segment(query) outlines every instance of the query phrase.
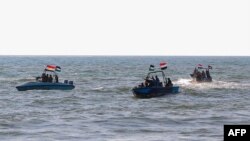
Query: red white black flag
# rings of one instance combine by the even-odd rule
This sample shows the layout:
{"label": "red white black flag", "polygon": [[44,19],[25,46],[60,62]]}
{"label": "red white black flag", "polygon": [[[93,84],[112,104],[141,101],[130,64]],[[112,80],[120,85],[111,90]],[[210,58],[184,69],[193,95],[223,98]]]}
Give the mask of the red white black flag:
{"label": "red white black flag", "polygon": [[161,62],[160,65],[161,70],[167,69],[167,63],[165,62]]}

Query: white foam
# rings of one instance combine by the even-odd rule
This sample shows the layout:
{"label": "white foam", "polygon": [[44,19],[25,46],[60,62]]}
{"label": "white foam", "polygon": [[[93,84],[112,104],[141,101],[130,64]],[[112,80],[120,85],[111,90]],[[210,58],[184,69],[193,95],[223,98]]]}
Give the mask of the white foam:
{"label": "white foam", "polygon": [[192,81],[191,79],[179,79],[178,81],[174,82],[175,84],[182,85],[189,85],[193,82]]}
{"label": "white foam", "polygon": [[249,83],[245,83],[229,82],[213,80],[213,82],[209,83],[197,83],[192,81],[192,79],[180,79],[173,83],[175,84],[185,88],[194,89],[246,89],[250,87],[250,84]]}

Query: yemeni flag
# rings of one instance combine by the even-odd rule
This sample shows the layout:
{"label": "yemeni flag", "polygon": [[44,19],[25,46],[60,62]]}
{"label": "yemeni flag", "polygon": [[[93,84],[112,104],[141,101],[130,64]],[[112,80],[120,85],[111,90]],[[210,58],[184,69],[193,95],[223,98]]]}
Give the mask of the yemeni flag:
{"label": "yemeni flag", "polygon": [[51,65],[47,65],[45,69],[47,71],[56,71],[60,72],[61,71],[61,67],[59,66]]}
{"label": "yemeni flag", "polygon": [[199,64],[197,65],[198,69],[202,69],[203,67],[203,65],[201,64]]}
{"label": "yemeni flag", "polygon": [[165,62],[161,62],[160,65],[161,70],[163,70],[167,69],[167,63]]}
{"label": "yemeni flag", "polygon": [[150,65],[149,70],[150,71],[154,71],[154,65]]}

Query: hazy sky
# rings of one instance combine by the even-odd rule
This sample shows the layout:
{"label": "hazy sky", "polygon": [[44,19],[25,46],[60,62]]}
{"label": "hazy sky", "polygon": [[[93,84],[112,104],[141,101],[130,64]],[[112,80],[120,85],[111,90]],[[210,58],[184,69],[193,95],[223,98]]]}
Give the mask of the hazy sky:
{"label": "hazy sky", "polygon": [[0,0],[0,54],[3,55],[104,55],[250,55],[250,13],[250,2],[247,0],[38,0]]}

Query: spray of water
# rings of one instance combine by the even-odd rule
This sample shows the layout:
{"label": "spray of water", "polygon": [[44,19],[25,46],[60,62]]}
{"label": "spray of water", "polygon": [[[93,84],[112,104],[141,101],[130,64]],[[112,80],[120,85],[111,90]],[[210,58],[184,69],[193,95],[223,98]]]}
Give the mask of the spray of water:
{"label": "spray of water", "polygon": [[192,79],[180,79],[174,82],[175,84],[180,86],[184,88],[193,89],[246,89],[250,87],[250,83],[246,83],[232,82],[227,82],[223,81],[213,80],[213,82],[209,83],[201,83],[193,82]]}

